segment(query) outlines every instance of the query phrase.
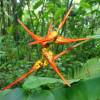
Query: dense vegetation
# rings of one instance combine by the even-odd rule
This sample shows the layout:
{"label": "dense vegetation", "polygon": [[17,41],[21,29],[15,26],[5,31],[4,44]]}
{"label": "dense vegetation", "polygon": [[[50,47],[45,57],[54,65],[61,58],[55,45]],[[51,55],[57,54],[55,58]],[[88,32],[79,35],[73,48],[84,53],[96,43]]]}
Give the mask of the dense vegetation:
{"label": "dense vegetation", "polygon": [[[91,37],[95,38],[79,46],[69,53],[63,56],[57,60],[57,64],[59,68],[66,78],[70,80],[73,83],[71,88],[63,86],[62,82],[50,66],[41,68],[40,70],[34,73],[27,78],[23,81],[13,87],[15,89],[9,89],[3,93],[0,93],[0,100],[43,100],[81,100],[99,100],[100,98],[99,93],[100,95],[100,85],[99,87],[100,81],[100,0],[81,0],[81,2],[76,5],[70,15],[68,19],[61,30],[59,34],[63,36],[72,38]],[[33,40],[31,38],[18,23],[17,20],[18,18],[31,30],[36,34],[42,36],[46,35],[49,23],[52,22],[54,30],[58,26],[65,13],[69,8],[69,0],[1,0],[0,3],[0,89],[7,85],[13,81],[18,77],[19,77],[24,73],[28,71],[28,70],[41,56],[40,50],[41,46],[37,45],[29,46],[28,42]],[[65,45],[63,46],[55,44],[52,44],[52,49],[56,54],[68,47],[76,43]],[[93,88],[95,84],[95,89]],[[79,79],[83,79],[82,81]],[[79,95],[79,97],[76,96]]]}

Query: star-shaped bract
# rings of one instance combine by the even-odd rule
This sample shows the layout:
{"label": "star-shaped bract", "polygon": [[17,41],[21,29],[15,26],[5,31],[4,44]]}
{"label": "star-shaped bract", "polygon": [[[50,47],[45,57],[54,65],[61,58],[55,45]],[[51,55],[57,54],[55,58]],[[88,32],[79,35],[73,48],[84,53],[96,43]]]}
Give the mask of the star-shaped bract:
{"label": "star-shaped bract", "polygon": [[73,7],[73,5],[66,14],[61,22],[58,27],[57,31],[51,31],[52,26],[51,24],[49,25],[47,35],[45,37],[41,37],[36,35],[31,31],[18,19],[19,24],[23,27],[26,32],[35,40],[34,42],[30,42],[30,45],[37,44],[39,44],[43,46],[42,50],[42,54],[45,58],[45,60],[44,61],[40,59],[41,60],[36,61],[36,62],[33,66],[28,72],[24,74],[19,78],[17,79],[13,82],[2,89],[3,90],[5,90],[11,87],[16,84],[22,80],[34,71],[35,71],[42,67],[42,66],[46,66],[46,65],[50,64],[53,69],[60,77],[64,82],[66,84],[69,86],[70,86],[69,82],[65,79],[56,66],[55,60],[60,56],[64,54],[65,52],[66,54],[66,51],[62,51],[61,53],[57,55],[53,55],[53,52],[47,49],[49,48],[46,48],[46,44],[49,42],[53,42],[52,41],[57,44],[64,44],[74,42],[85,40],[87,40],[90,38],[80,38],[74,39],[66,38],[62,36],[58,36],[58,33],[60,29],[61,29],[69,15]]}

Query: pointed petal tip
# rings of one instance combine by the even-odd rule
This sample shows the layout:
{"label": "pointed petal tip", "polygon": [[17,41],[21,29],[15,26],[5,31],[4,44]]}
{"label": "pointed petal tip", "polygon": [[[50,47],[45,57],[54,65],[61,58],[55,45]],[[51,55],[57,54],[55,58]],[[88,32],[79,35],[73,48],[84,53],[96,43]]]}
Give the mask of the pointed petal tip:
{"label": "pointed petal tip", "polygon": [[71,84],[66,80],[65,82],[64,80],[64,84],[70,87],[71,87]]}

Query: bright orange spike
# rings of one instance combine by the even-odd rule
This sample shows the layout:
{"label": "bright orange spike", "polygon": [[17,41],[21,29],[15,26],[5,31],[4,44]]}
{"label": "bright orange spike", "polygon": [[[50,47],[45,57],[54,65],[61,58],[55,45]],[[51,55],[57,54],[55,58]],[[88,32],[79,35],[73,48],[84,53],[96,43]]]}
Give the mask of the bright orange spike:
{"label": "bright orange spike", "polygon": [[19,82],[25,78],[34,71],[37,69],[32,69],[34,68],[30,69],[27,73],[24,74],[19,78],[13,82],[2,89],[1,91],[5,90],[9,88],[10,88],[15,85]]}
{"label": "bright orange spike", "polygon": [[41,46],[45,46],[46,42],[45,43],[42,39],[42,41],[38,41],[30,42],[29,45],[41,44],[43,45]]}
{"label": "bright orange spike", "polygon": [[37,36],[26,27],[18,18],[18,22],[25,30],[33,39],[37,41],[42,39],[42,37]]}
{"label": "bright orange spike", "polygon": [[39,60],[38,60],[27,73],[24,74],[13,82],[2,89],[1,91],[5,90],[9,88],[10,88],[15,85],[22,80],[32,73],[32,72],[37,70],[42,67],[40,66],[43,66],[43,63]]}
{"label": "bright orange spike", "polygon": [[48,34],[50,35],[47,35],[44,39],[33,42],[30,42],[29,45],[34,45],[35,44],[42,43],[42,45],[46,45],[47,42],[50,42],[56,38],[58,34],[58,32],[54,31],[53,31]]}
{"label": "bright orange spike", "polygon": [[53,62],[51,62],[49,61],[50,64],[53,69],[60,77],[64,82],[64,84],[68,85],[70,87],[71,86],[69,82],[65,79],[56,66],[57,65]]}
{"label": "bright orange spike", "polygon": [[72,5],[66,14],[61,22],[58,27],[58,30],[61,29],[65,22],[68,18],[68,17],[72,10],[73,6]]}
{"label": "bright orange spike", "polygon": [[85,40],[89,40],[91,38],[75,38],[77,39],[66,38],[62,36],[58,36],[56,40],[55,39],[55,43],[60,44],[64,44],[74,42]]}
{"label": "bright orange spike", "polygon": [[66,84],[69,86],[71,86],[69,82],[65,79],[56,66],[56,65],[53,58],[54,57],[52,52],[50,51],[46,51],[48,50],[44,48],[43,50],[42,50],[44,55],[49,63],[53,69],[60,77],[64,82]]}

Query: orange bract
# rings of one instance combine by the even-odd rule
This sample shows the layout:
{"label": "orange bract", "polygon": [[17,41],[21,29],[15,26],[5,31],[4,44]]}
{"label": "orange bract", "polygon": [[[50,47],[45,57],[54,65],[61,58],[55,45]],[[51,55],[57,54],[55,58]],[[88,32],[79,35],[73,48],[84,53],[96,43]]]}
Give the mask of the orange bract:
{"label": "orange bract", "polygon": [[55,41],[56,44],[64,44],[74,42],[86,40],[91,39],[89,38],[77,38],[73,39],[69,38],[65,38],[64,36],[58,36],[56,40]]}

